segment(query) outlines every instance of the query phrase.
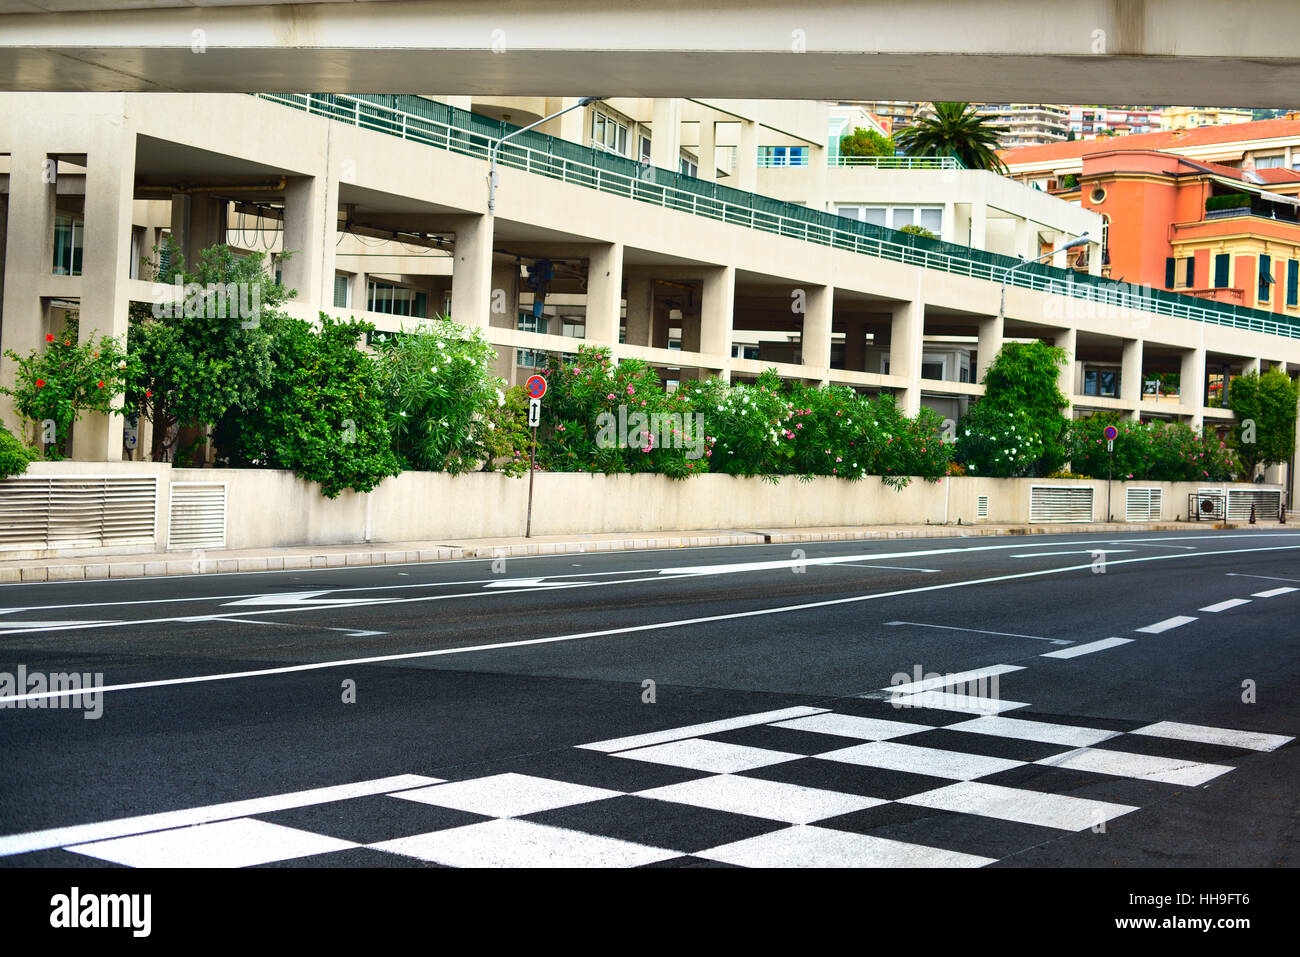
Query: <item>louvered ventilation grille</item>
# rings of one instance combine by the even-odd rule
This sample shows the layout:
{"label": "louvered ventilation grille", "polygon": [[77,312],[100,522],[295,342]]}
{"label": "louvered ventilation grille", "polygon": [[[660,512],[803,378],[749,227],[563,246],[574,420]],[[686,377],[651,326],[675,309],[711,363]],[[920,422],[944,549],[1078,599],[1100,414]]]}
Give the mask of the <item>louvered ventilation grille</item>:
{"label": "louvered ventilation grille", "polygon": [[1030,522],[1088,522],[1092,520],[1093,502],[1093,489],[1089,487],[1047,486],[1032,486],[1031,491]]}
{"label": "louvered ventilation grille", "polygon": [[12,548],[51,548],[90,547],[114,544],[152,544],[155,538],[157,489],[157,478],[122,475],[98,476],[51,476],[30,475],[7,478],[0,483],[0,546]]}
{"label": "louvered ventilation grille", "polygon": [[220,548],[225,546],[226,524],[227,488],[226,483],[172,483],[170,487],[170,503],[168,541],[168,549]]}
{"label": "louvered ventilation grille", "polygon": [[1157,487],[1128,487],[1126,494],[1126,521],[1135,522],[1158,520],[1161,516],[1162,504],[1162,490]]}

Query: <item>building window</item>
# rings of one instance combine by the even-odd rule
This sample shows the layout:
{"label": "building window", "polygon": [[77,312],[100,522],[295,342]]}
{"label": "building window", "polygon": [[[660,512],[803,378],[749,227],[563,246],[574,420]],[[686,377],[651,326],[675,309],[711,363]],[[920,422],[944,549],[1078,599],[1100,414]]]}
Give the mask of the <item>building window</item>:
{"label": "building window", "polygon": [[1108,369],[1086,368],[1084,376],[1084,395],[1118,398],[1119,393],[1119,371],[1114,369]]}
{"label": "building window", "polygon": [[626,155],[628,140],[628,126],[601,112],[593,112],[592,145],[622,155]]}
{"label": "building window", "polygon": [[367,295],[368,311],[386,314],[407,316],[419,318],[427,318],[427,294],[405,286],[369,278],[367,285]]}
{"label": "building window", "polygon": [[1256,169],[1282,168],[1285,164],[1285,159],[1284,155],[1276,155],[1272,156],[1255,157],[1255,165]]}
{"label": "building window", "polygon": [[1167,256],[1165,268],[1165,289],[1174,289],[1176,282],[1176,258]]}
{"label": "building window", "polygon": [[55,222],[52,274],[76,276],[82,274],[82,259],[84,240],[84,223],[81,217],[69,215],[56,215]]}
{"label": "building window", "polygon": [[651,163],[651,138],[644,136],[639,136],[639,156],[640,162],[647,164]]}
{"label": "building window", "polygon": [[1295,306],[1299,304],[1298,295],[1300,291],[1300,262],[1291,259],[1287,265],[1287,283],[1286,306]]}
{"label": "building window", "polygon": [[679,158],[679,169],[682,174],[694,178],[698,177],[698,163],[684,155]]}
{"label": "building window", "polygon": [[546,320],[542,317],[535,316],[530,312],[521,311],[518,312],[517,321],[517,330],[532,333],[545,333],[546,329],[545,324]]}
{"label": "building window", "polygon": [[585,321],[579,321],[569,317],[564,317],[562,324],[562,334],[565,336],[579,338],[585,338]]}
{"label": "building window", "polygon": [[1229,284],[1229,280],[1230,258],[1228,254],[1216,254],[1215,259],[1214,288],[1227,288]]}
{"label": "building window", "polygon": [[334,282],[333,301],[334,308],[348,308],[351,304],[350,299],[351,287],[350,278],[347,274],[341,273],[336,273]]}
{"label": "building window", "polygon": [[1195,288],[1195,259],[1193,255],[1185,258],[1186,271],[1185,276],[1185,284],[1187,288]]}
{"label": "building window", "polygon": [[1270,301],[1270,288],[1273,282],[1271,263],[1271,256],[1261,254],[1259,258],[1258,287],[1258,302],[1266,302]]}
{"label": "building window", "polygon": [[761,146],[759,150],[759,166],[808,166],[808,152],[807,147],[799,146]]}

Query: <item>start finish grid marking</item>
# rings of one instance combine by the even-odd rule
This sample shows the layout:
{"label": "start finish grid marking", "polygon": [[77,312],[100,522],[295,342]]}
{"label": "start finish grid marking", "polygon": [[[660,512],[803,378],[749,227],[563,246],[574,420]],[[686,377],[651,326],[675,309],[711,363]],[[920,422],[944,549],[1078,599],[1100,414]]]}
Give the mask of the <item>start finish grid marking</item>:
{"label": "start finish grid marking", "polygon": [[[1233,770],[1236,764],[1195,762],[1110,748],[1124,734],[1237,749],[1231,760],[1283,747],[1292,737],[1168,722],[1115,731],[1045,720],[927,710],[916,716],[864,695],[827,708],[788,708],[577,746],[598,768],[571,767],[556,777],[511,771],[455,781],[411,775],[148,816],[0,837],[0,858],[52,848],[132,867],[237,867],[288,861],[316,864],[336,854],[383,852],[416,860],[463,867],[631,867],[692,858],[747,866],[924,867],[980,867],[1064,833],[1083,831],[1140,808],[1019,785],[1035,767],[1058,767],[1178,788],[1210,781]],[[392,836],[361,842],[347,826],[350,812],[389,821],[370,801],[391,802]],[[890,829],[890,817],[871,817],[890,803],[944,812],[919,820],[904,836]],[[989,757],[979,743],[988,736],[1050,753],[1032,760]],[[613,771],[624,774],[624,787],[606,787]],[[428,814],[427,826],[411,828],[411,816]],[[746,744],[720,739],[746,735]]]}

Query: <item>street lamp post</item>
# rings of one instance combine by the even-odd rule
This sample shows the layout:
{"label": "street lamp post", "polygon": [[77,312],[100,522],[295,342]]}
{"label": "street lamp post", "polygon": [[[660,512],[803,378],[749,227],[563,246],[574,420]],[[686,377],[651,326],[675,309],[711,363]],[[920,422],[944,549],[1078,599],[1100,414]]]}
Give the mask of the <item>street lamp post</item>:
{"label": "street lamp post", "polygon": [[1089,233],[1085,232],[1078,237],[1062,245],[1031,259],[1025,260],[1005,270],[1002,280],[999,316],[1000,321],[1005,318],[1005,298],[1007,285],[1011,275],[1014,271],[1030,264],[1052,256],[1059,252],[1087,244],[1089,240]]}
{"label": "street lamp post", "polygon": [[490,169],[489,174],[489,192],[488,209],[489,215],[494,215],[495,207],[495,194],[498,181],[497,168],[497,160],[501,146],[508,140],[535,128],[572,110],[586,106],[603,99],[603,97],[582,97],[577,103],[544,117],[529,125],[509,133],[494,141],[489,152]]}

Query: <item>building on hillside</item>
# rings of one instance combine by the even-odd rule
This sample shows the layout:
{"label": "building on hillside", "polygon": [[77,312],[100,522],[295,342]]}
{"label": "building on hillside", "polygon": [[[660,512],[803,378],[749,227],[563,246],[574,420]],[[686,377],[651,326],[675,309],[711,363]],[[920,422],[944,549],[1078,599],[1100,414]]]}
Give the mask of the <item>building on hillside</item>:
{"label": "building on hillside", "polygon": [[838,105],[842,107],[858,107],[878,118],[882,124],[888,124],[892,130],[896,131],[912,123],[916,116],[931,104],[920,101],[855,101],[841,101]]}
{"label": "building on hillside", "polygon": [[1109,136],[1124,136],[1158,131],[1161,127],[1161,110],[1151,107],[1072,106],[1069,111],[1069,131],[1073,133],[1076,140],[1088,140]]}
{"label": "building on hillside", "polygon": [[1175,106],[1164,109],[1161,114],[1160,128],[1166,130],[1183,130],[1211,126],[1248,123],[1254,121],[1254,111],[1248,108],[1193,107]]}
{"label": "building on hillside", "polygon": [[1068,106],[1057,104],[985,104],[975,104],[978,112],[996,126],[1004,127],[1006,131],[999,139],[1002,149],[1012,149],[1066,141],[1069,131],[1070,114]]}

